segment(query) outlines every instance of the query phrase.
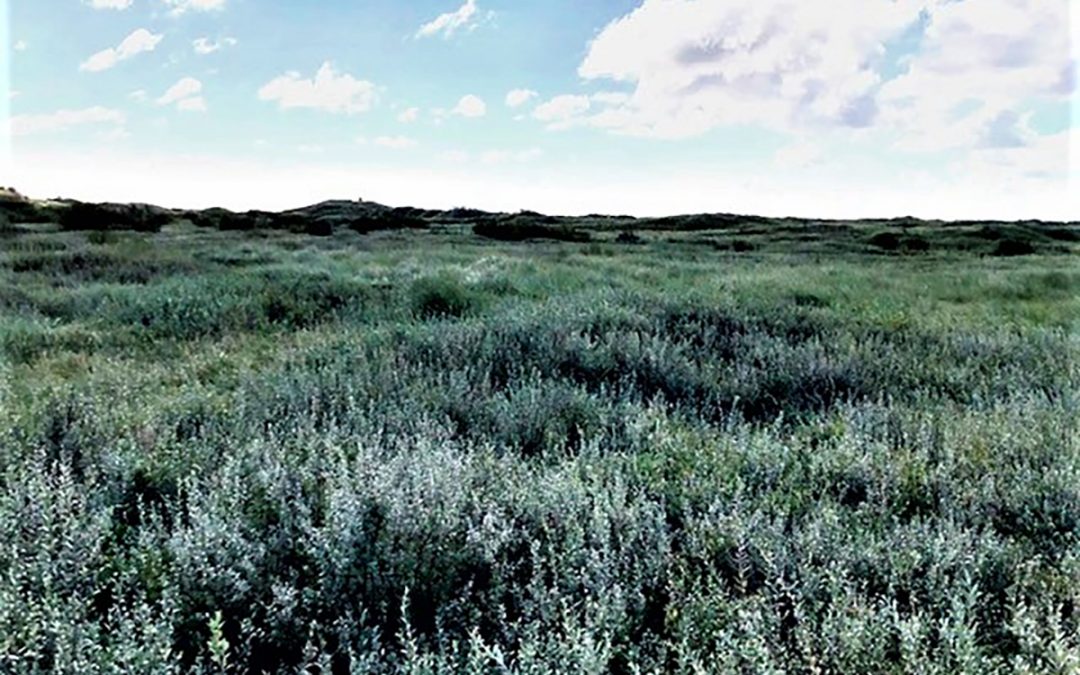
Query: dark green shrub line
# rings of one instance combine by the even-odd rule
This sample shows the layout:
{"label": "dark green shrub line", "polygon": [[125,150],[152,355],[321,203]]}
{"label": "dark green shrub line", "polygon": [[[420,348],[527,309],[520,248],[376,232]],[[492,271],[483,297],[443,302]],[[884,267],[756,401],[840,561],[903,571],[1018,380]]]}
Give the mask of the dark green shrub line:
{"label": "dark green shrub line", "polygon": [[589,233],[581,229],[570,226],[555,218],[542,216],[538,214],[521,213],[498,220],[481,222],[473,226],[473,233],[477,236],[495,240],[517,242],[538,239],[572,242],[588,242],[592,238]]}

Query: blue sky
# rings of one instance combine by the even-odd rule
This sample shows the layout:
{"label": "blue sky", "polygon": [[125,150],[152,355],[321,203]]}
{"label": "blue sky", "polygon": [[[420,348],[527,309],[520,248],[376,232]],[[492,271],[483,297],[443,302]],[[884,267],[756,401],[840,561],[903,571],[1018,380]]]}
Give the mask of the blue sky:
{"label": "blue sky", "polygon": [[36,196],[149,201],[179,206],[289,207],[324,198],[364,198],[396,204],[650,214],[701,211],[758,212],[772,215],[1080,218],[1075,160],[1078,134],[1076,12],[1074,0],[589,0],[421,0],[407,3],[393,0],[7,0],[1,114],[9,119],[0,180]]}

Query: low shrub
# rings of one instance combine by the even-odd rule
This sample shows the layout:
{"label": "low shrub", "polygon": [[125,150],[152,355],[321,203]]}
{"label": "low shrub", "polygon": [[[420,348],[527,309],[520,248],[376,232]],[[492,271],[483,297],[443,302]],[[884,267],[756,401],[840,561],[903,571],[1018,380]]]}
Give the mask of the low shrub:
{"label": "low shrub", "polygon": [[117,237],[115,233],[109,231],[95,230],[87,233],[87,241],[96,246],[105,246],[116,243]]}
{"label": "low shrub", "polygon": [[587,232],[559,223],[551,217],[537,217],[529,215],[519,214],[498,221],[478,223],[473,226],[473,232],[478,236],[495,240],[517,242],[538,239],[544,239],[569,242],[591,242],[591,235]]}
{"label": "low shrub", "polygon": [[1035,254],[1038,250],[1031,242],[1017,239],[1004,239],[997,242],[992,252],[992,256],[1005,257],[1026,256]]}
{"label": "low shrub", "polygon": [[115,204],[103,203],[99,204],[76,202],[60,212],[59,223],[61,228],[68,231],[85,230],[107,231],[116,230],[130,230],[142,232],[157,232],[173,220],[172,214],[160,208],[142,204]]}
{"label": "low shrub", "polygon": [[429,228],[429,223],[424,219],[408,209],[392,209],[384,211],[371,213],[351,218],[349,225],[351,229],[359,233],[367,233],[385,230],[424,229]]}
{"label": "low shrub", "polygon": [[304,232],[310,236],[323,237],[331,237],[334,233],[334,228],[332,222],[325,220],[312,220],[305,225]]}
{"label": "low shrub", "polygon": [[924,253],[929,251],[931,247],[930,242],[921,237],[915,236],[910,236],[903,239],[902,245],[904,250],[914,253]]}
{"label": "low shrub", "polygon": [[413,313],[420,318],[426,319],[461,317],[478,305],[476,294],[454,277],[448,276],[420,278],[413,282],[409,290],[410,300]]}
{"label": "low shrub", "polygon": [[870,245],[881,250],[891,252],[899,250],[901,246],[901,241],[899,236],[892,232],[881,232],[872,236],[869,240]]}

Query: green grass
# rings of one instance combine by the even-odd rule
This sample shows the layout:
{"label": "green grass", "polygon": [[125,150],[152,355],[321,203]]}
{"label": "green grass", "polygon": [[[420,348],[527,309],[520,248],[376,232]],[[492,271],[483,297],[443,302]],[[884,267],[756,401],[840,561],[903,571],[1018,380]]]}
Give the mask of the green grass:
{"label": "green grass", "polygon": [[[589,242],[474,235],[468,223],[432,224],[428,229],[222,230],[179,222],[153,232],[17,224],[0,233],[0,541],[0,672],[687,673],[705,672],[1068,673],[1080,668],[1080,253],[1071,227],[854,223],[816,226],[700,218],[651,222],[600,218],[575,222]],[[1026,241],[1033,255],[997,256],[1000,241]]]}

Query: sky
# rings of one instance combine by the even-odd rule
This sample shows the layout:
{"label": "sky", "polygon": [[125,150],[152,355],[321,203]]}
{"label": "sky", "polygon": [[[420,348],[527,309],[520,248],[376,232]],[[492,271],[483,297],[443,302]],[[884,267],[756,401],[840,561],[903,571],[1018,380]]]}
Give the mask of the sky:
{"label": "sky", "polygon": [[0,182],[32,196],[150,202],[175,207],[290,208],[329,198],[372,200],[394,205],[650,215],[702,212],[754,213],[771,216],[1080,219],[1080,0],[193,0],[0,0],[0,129]]}

